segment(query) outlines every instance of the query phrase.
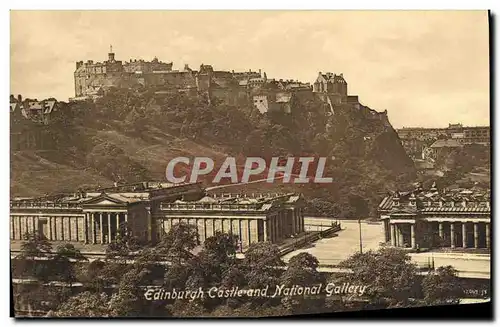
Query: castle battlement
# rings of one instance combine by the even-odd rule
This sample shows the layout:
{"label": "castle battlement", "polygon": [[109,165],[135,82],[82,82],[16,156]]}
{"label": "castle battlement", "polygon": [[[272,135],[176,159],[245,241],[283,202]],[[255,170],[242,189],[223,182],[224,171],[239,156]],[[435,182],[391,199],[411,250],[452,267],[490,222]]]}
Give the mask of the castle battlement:
{"label": "castle battlement", "polygon": [[[155,57],[150,61],[142,59],[130,59],[124,62],[115,59],[115,55],[111,47],[108,56],[108,60],[95,62],[91,60],[76,62],[76,69],[74,73],[76,98],[90,97],[111,87],[128,88],[140,86],[145,87],[153,87],[165,91],[171,92],[175,90],[182,91],[209,93],[209,98],[213,95],[230,104],[234,104],[239,98],[252,95],[265,90],[278,92],[303,93],[315,93],[320,99],[333,105],[345,103],[358,104],[358,98],[354,95],[348,95],[347,88],[347,83],[342,73],[338,74],[329,72],[324,73],[320,72],[316,80],[313,84],[291,79],[268,79],[266,73],[259,69],[255,71],[251,69],[247,71],[218,71],[211,65],[202,63],[198,70],[194,70],[185,65],[183,70],[173,70],[173,62],[164,62]],[[258,104],[266,102],[274,102],[275,95],[268,99],[257,99]],[[280,105],[280,110],[290,112],[288,99],[284,105]],[[260,111],[268,111],[267,105],[260,109]],[[255,99],[248,98],[255,106]]]}

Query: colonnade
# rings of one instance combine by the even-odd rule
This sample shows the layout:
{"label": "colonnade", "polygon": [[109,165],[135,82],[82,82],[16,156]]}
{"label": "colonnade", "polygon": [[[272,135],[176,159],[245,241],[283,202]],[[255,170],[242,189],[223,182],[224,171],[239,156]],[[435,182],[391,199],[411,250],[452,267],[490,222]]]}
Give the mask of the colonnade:
{"label": "colonnade", "polygon": [[128,220],[128,216],[127,212],[85,212],[85,224],[87,233],[85,235],[85,243],[100,244],[110,243],[115,240],[120,230],[121,223],[127,224]]}
{"label": "colonnade", "polygon": [[425,225],[417,231],[415,223],[397,223],[389,222],[390,228],[389,238],[392,246],[399,247],[407,247],[416,248],[419,240],[421,240],[426,236],[438,236],[439,244],[436,244],[434,237],[431,241],[431,246],[447,247],[454,248],[458,247],[465,248],[490,248],[491,239],[490,236],[490,223],[460,221],[454,222],[441,221],[439,222],[423,222],[427,225]]}
{"label": "colonnade", "polygon": [[166,233],[175,225],[179,223],[185,223],[193,225],[197,227],[198,237],[198,242],[201,244],[209,237],[213,236],[216,231],[227,232],[237,236],[241,244],[241,248],[247,248],[251,243],[267,241],[278,243],[292,235],[300,233],[304,231],[304,216],[302,208],[292,208],[279,211],[266,217],[256,217],[241,215],[236,216],[224,215],[203,216],[175,214],[164,217],[159,216],[155,218],[158,222],[159,237],[164,233]]}
{"label": "colonnade", "polygon": [[52,215],[38,214],[10,214],[10,240],[23,240],[26,234],[35,232],[44,237],[50,241],[83,241],[85,232],[83,221],[83,215],[79,214],[56,214]]}

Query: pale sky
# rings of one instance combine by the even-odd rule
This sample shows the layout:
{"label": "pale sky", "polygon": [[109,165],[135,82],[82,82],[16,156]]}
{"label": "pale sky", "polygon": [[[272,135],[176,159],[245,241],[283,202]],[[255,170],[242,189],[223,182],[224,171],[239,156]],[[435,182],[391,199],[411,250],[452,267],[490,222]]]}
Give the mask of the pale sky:
{"label": "pale sky", "polygon": [[361,103],[379,111],[388,110],[389,118],[394,127],[412,126],[445,127],[450,123],[469,125],[489,125],[489,62],[488,15],[486,11],[213,11],[11,11],[11,94],[40,99],[50,97],[65,101],[74,95],[73,73],[76,61],[83,60],[105,61],[111,43],[117,60],[142,59],[150,60],[156,56],[164,62],[174,61],[174,69],[182,69],[186,63],[196,70],[201,63],[213,65],[216,70],[263,70],[269,78],[291,78],[312,83],[319,72],[343,73],[348,83],[348,94],[358,95]]}

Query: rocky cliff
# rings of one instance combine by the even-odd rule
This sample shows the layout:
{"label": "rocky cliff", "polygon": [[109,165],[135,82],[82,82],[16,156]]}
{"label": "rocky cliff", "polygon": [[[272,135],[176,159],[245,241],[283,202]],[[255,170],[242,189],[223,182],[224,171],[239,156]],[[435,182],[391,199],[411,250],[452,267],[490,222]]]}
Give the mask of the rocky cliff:
{"label": "rocky cliff", "polygon": [[309,210],[313,213],[320,213],[345,217],[366,216],[373,213],[379,201],[386,192],[413,181],[416,176],[413,164],[404,151],[394,130],[390,124],[386,112],[381,113],[359,104],[331,105],[314,97],[295,97],[292,107],[292,114],[274,113],[260,114],[250,103],[242,102],[235,106],[229,106],[217,101],[207,101],[206,97],[177,94],[159,96],[149,90],[113,90],[95,102],[65,103],[46,127],[11,118],[11,130],[21,134],[34,131],[45,136],[44,148],[25,149],[11,152],[11,195],[40,195],[110,185],[114,182],[131,182],[147,179],[165,180],[165,168],[170,159],[180,156],[209,156],[217,162],[230,155],[242,158],[249,156],[270,157],[311,155],[328,157],[325,175],[333,177],[333,184],[255,184],[228,187],[226,192],[247,191],[294,191],[304,193],[311,201]]}

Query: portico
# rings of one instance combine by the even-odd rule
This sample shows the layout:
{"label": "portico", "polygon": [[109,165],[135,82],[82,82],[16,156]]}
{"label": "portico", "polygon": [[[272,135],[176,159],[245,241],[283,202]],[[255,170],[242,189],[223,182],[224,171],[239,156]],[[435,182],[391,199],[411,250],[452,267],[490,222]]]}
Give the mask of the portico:
{"label": "portico", "polygon": [[85,212],[85,221],[87,232],[85,242],[93,244],[108,244],[116,240],[118,235],[126,228],[128,221],[128,212],[125,210],[109,210],[107,211],[89,211]]}
{"label": "portico", "polygon": [[385,227],[385,241],[394,247],[413,248],[433,248],[438,247],[461,248],[490,248],[490,238],[491,234],[490,221],[489,191],[477,189],[473,191],[464,189],[449,191],[445,194],[439,193],[434,184],[430,191],[425,191],[421,189],[411,192],[398,192],[385,198],[378,207]]}
{"label": "portico", "polygon": [[[490,248],[490,224],[488,220],[480,221],[477,222],[464,220],[434,222],[427,219],[420,219],[420,229],[415,222],[390,221],[390,238],[385,241],[391,241],[391,245],[397,247],[409,247],[411,248],[424,247],[476,248]],[[422,232],[417,236],[417,230]]]}

